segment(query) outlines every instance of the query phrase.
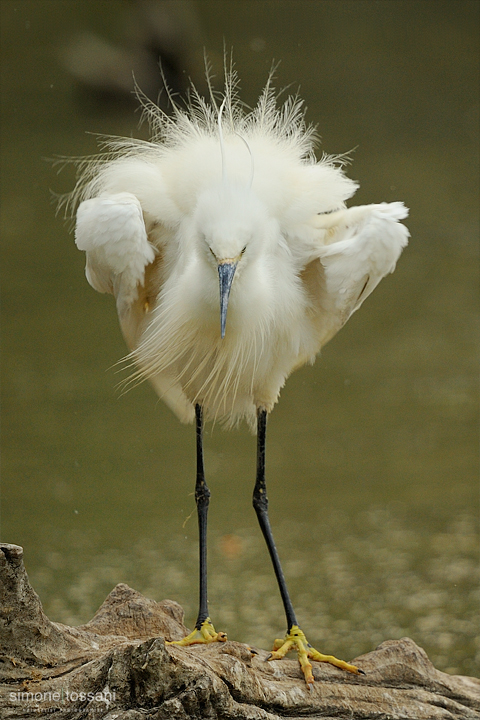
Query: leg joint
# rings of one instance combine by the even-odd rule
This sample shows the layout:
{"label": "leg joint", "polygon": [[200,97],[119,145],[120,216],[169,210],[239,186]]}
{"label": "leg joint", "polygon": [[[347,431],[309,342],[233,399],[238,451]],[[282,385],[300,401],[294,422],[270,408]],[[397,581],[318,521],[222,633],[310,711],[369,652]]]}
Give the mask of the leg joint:
{"label": "leg joint", "polygon": [[267,513],[268,509],[268,499],[265,487],[261,487],[255,486],[253,497],[253,506],[257,514]]}
{"label": "leg joint", "polygon": [[202,507],[208,507],[211,493],[204,479],[199,482],[197,482],[195,490],[195,499],[197,506]]}

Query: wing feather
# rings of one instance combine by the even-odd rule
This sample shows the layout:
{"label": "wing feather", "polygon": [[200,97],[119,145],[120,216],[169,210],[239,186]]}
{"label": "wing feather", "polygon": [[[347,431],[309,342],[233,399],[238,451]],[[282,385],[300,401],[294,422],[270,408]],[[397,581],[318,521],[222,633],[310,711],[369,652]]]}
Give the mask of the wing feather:
{"label": "wing feather", "polygon": [[[149,242],[141,205],[137,197],[133,193],[121,192],[101,195],[84,201],[78,206],[75,236],[77,247],[87,253],[86,276],[93,288],[102,293],[110,293],[115,295],[120,324],[127,343],[131,350],[136,347],[156,301],[161,284],[162,264],[162,249],[157,249]],[[159,395],[176,414],[182,422],[192,422],[194,418],[194,408],[173,376],[164,373],[151,378],[151,382]]]}
{"label": "wing feather", "polygon": [[[325,322],[325,333],[322,344],[340,329],[387,274],[392,272],[403,249],[408,243],[409,231],[400,221],[408,216],[408,210],[401,202],[394,202],[355,207],[315,217],[313,223],[322,242],[317,244],[314,253],[310,246],[308,260],[312,263],[312,255],[315,255],[323,270],[315,275],[308,273],[308,278],[317,277],[314,288],[311,283],[308,290],[319,313],[319,322]],[[325,309],[329,317],[325,319]]]}
{"label": "wing feather", "polygon": [[130,193],[118,193],[110,195],[105,194],[82,202],[78,208],[75,235],[76,246],[87,253],[86,275],[89,282],[96,291],[115,294],[119,309],[132,303],[138,296],[138,286],[143,285],[146,266],[155,260],[155,249],[148,241],[141,205],[136,196]]}

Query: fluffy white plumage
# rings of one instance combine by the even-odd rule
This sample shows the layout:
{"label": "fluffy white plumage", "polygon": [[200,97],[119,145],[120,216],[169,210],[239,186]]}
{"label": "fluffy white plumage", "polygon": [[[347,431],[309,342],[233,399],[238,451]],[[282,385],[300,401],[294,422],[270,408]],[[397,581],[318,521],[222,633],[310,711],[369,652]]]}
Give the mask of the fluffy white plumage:
{"label": "fluffy white plumage", "polygon": [[76,243],[79,249],[87,252],[86,276],[89,282],[96,290],[115,294],[122,306],[128,307],[138,298],[138,287],[144,285],[145,267],[155,260],[155,249],[148,241],[140,203],[133,193],[106,194],[82,202],[77,211],[77,222]]}
{"label": "fluffy white plumage", "polygon": [[[152,142],[121,139],[108,142],[110,152],[85,164],[73,199],[79,201],[75,239],[79,248],[87,252],[87,279],[96,290],[115,294],[121,326],[137,369],[134,378],[149,378],[159,394],[183,422],[193,421],[195,403],[201,403],[207,418],[218,419],[230,426],[245,417],[253,427],[258,406],[270,412],[286,379],[297,366],[313,361],[323,345],[338,331],[387,273],[392,272],[410,234],[400,221],[409,214],[401,202],[346,208],[345,203],[357,189],[356,183],[345,176],[339,161],[325,156],[318,162],[313,154],[315,139],[312,129],[305,126],[301,100],[290,98],[279,108],[269,82],[254,109],[246,112],[236,95],[233,75],[227,79],[221,126],[216,101],[206,102],[194,92],[192,103],[184,110],[174,104],[173,118],[146,102],[153,132]],[[235,265],[229,301],[225,337],[221,338],[219,310],[219,264]]]}

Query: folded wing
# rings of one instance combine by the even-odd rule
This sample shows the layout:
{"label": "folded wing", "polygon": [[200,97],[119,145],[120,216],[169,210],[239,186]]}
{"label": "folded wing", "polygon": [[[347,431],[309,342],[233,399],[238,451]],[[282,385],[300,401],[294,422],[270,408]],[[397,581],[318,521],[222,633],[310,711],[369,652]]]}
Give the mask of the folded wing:
{"label": "folded wing", "polygon": [[115,194],[105,194],[82,202],[78,207],[75,237],[77,247],[87,253],[86,276],[89,282],[97,291],[115,294],[120,317],[138,297],[138,287],[144,284],[145,268],[155,260],[155,250],[148,240],[140,202],[133,194],[124,192]]}
{"label": "folded wing", "polygon": [[[87,253],[86,276],[90,284],[99,292],[110,293],[115,296],[121,328],[131,350],[137,346],[160,289],[159,275],[162,263],[162,253],[149,242],[141,205],[137,197],[129,192],[105,193],[82,202],[78,207],[75,237],[77,247]],[[174,377],[165,372],[149,378],[158,394],[177,415],[182,422],[193,422],[194,410]]]}

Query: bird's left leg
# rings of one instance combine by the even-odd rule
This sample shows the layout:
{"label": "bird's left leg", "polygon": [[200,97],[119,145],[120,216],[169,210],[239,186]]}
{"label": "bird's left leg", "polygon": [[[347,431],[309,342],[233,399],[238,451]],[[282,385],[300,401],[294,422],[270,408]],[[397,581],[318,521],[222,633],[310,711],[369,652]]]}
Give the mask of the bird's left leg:
{"label": "bird's left leg", "polygon": [[307,684],[314,683],[310,659],[321,662],[326,662],[355,674],[364,674],[357,667],[331,656],[321,654],[310,645],[298,624],[288,591],[271,529],[268,514],[268,500],[266,492],[265,465],[265,456],[267,411],[260,407],[257,412],[257,474],[253,497],[253,503],[261,529],[265,539],[273,565],[284,607],[287,623],[287,632],[284,639],[275,640],[274,646],[268,660],[282,659],[290,649],[296,649],[300,665]]}
{"label": "bird's left leg", "polygon": [[202,408],[198,403],[195,407],[196,427],[197,471],[196,475],[195,496],[197,508],[199,535],[199,611],[194,631],[180,641],[173,641],[167,644],[174,644],[184,646],[202,643],[208,643],[217,641],[224,642],[228,639],[224,632],[216,632],[208,614],[207,573],[207,520],[210,492],[205,479],[203,455],[203,413]]}

